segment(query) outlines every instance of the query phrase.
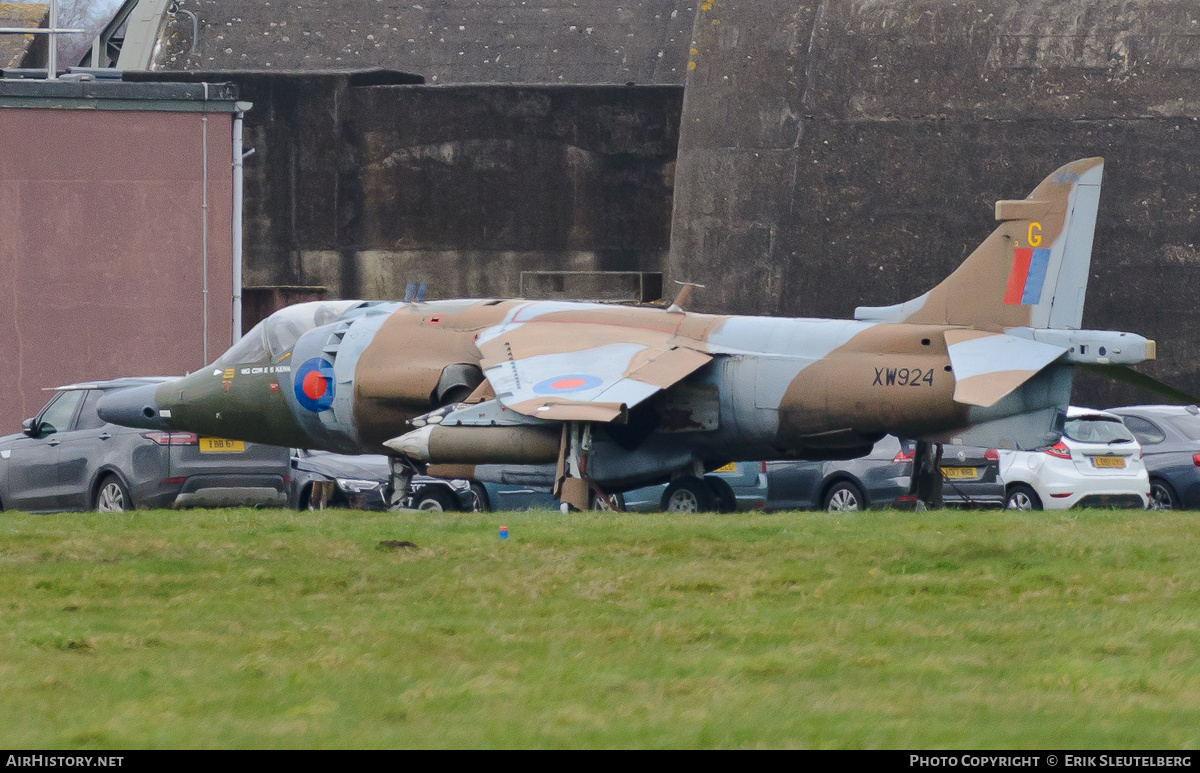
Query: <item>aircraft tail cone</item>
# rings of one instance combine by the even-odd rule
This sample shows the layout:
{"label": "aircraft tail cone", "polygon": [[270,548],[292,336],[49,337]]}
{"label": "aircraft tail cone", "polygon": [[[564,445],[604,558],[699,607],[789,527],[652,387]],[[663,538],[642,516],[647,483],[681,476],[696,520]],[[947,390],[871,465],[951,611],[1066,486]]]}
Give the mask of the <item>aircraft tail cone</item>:
{"label": "aircraft tail cone", "polygon": [[157,403],[156,392],[160,385],[156,384],[150,384],[110,392],[101,397],[97,405],[99,416],[106,422],[128,427],[163,430],[171,429],[169,420],[170,416],[169,412],[164,416]]}

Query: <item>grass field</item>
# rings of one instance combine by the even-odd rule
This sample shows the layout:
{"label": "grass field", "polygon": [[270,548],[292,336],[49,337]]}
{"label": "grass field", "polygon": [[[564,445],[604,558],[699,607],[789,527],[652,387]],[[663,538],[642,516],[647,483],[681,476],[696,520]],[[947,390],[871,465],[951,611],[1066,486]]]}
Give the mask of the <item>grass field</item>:
{"label": "grass field", "polygon": [[[1063,515],[1000,512],[872,513],[850,518],[814,513],[686,516],[531,513],[438,515],[222,510],[37,516],[0,512],[0,746],[28,748],[191,747],[551,747],[1194,748],[1200,744],[1200,514],[1091,511]],[[380,546],[385,540],[414,542],[417,548]],[[509,526],[511,539],[498,540],[500,523]]]}

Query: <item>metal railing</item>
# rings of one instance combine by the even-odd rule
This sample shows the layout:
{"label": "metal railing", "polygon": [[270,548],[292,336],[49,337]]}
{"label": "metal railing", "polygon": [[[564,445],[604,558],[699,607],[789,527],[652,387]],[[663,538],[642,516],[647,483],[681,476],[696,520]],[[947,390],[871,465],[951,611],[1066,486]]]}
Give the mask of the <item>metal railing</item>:
{"label": "metal railing", "polygon": [[57,80],[57,34],[84,33],[84,29],[58,28],[58,0],[49,0],[49,14],[48,27],[26,28],[0,27],[0,34],[20,34],[25,35],[44,34],[49,35],[47,59],[47,80]]}

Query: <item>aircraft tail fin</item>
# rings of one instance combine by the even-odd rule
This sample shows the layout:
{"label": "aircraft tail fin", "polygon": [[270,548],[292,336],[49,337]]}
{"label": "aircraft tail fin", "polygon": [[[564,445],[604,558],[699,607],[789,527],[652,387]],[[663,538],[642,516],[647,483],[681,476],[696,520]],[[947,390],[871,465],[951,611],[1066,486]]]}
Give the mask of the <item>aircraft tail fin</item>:
{"label": "aircraft tail fin", "polygon": [[1014,327],[1080,329],[1103,171],[1103,158],[1086,158],[1064,165],[1042,181],[1025,200],[997,201],[994,212],[1000,224],[950,276],[922,297],[889,307],[859,307],[854,314],[858,320],[958,325],[997,332]]}

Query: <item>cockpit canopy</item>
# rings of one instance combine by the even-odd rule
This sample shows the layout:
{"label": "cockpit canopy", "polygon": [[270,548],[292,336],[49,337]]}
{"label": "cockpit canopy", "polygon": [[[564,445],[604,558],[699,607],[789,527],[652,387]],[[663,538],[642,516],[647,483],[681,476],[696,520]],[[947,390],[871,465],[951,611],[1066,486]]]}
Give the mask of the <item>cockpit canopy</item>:
{"label": "cockpit canopy", "polygon": [[362,301],[317,301],[290,306],[272,314],[257,325],[217,360],[217,364],[228,366],[246,363],[275,362],[289,352],[299,338],[308,331],[336,321],[353,308],[364,305]]}

